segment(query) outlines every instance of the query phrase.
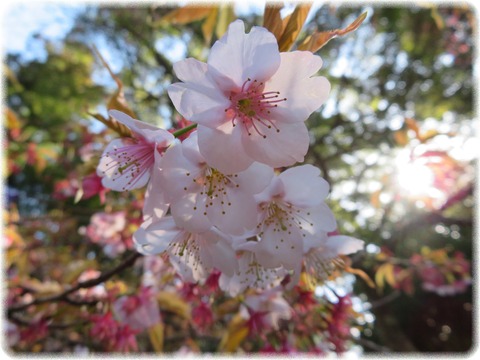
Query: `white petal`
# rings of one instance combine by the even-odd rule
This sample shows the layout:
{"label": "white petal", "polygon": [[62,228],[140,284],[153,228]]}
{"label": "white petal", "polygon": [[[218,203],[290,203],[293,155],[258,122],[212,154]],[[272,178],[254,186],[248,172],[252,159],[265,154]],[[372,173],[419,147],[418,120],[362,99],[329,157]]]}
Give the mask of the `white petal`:
{"label": "white petal", "polygon": [[238,268],[238,263],[236,258],[236,254],[231,245],[226,239],[217,233],[211,231],[197,235],[202,238],[203,240],[200,250],[202,261],[207,262],[211,268],[216,268],[228,276],[232,276]]}
{"label": "white petal", "polygon": [[250,166],[255,161],[246,154],[241,141],[241,131],[238,126],[233,128],[229,122],[216,129],[212,129],[199,125],[197,129],[198,137],[198,143],[201,153],[209,166],[217,169],[224,174],[234,174],[244,170]]}
{"label": "white petal", "polygon": [[282,182],[284,186],[284,201],[288,202],[298,207],[307,208],[315,207],[324,201],[329,191],[329,184],[324,179],[320,177],[320,169],[308,164],[291,168],[290,168],[280,174],[279,178]]}
{"label": "white petal", "polygon": [[303,251],[303,246],[300,233],[298,227],[290,227],[285,230],[280,230],[280,224],[274,223],[263,228],[263,232],[261,235],[261,240],[257,242],[251,241],[247,242],[238,249],[254,252],[259,263],[266,268],[276,268],[282,266],[286,269],[292,270],[297,268],[302,259]]}
{"label": "white petal", "polygon": [[249,34],[245,34],[244,25],[242,21],[238,20],[230,24],[226,34],[212,46],[208,60],[208,65],[232,80],[232,86],[234,83],[238,89],[248,78],[255,79],[260,82],[269,79],[276,71],[280,64],[280,57],[276,40],[274,36],[264,28],[254,26]]}
{"label": "white petal", "polygon": [[108,114],[121,123],[126,126],[135,133],[139,135],[145,139],[149,142],[158,144],[163,147],[167,146],[175,139],[173,135],[169,132],[163,129],[157,127],[148,123],[135,119],[124,113],[117,110],[110,110]]}
{"label": "white petal", "polygon": [[149,182],[145,193],[145,197],[143,211],[143,217],[144,221],[151,219],[152,223],[165,215],[167,211],[169,206],[167,202],[164,197],[164,193],[161,185],[160,166],[162,158],[159,152],[155,149],[155,164],[152,170],[151,178]]}
{"label": "white petal", "polygon": [[255,162],[245,170],[236,174],[233,180],[239,185],[239,189],[247,193],[253,194],[257,194],[263,191],[272,181],[274,174],[273,168],[267,165]]}
{"label": "white petal", "polygon": [[309,214],[308,221],[314,224],[314,231],[319,230],[330,232],[335,230],[337,228],[337,224],[333,213],[330,209],[325,203],[322,203],[316,207],[308,209]]}
{"label": "white petal", "polygon": [[358,251],[363,250],[364,246],[364,241],[351,237],[343,235],[336,235],[334,236],[329,236],[327,240],[326,247],[332,251],[333,251],[338,255],[346,255],[354,253]]}
{"label": "white petal", "polygon": [[[142,225],[133,235],[133,240],[137,251],[145,255],[159,254],[167,250],[171,243],[175,242],[181,234],[181,230],[177,228],[171,216],[166,216],[147,226]],[[147,224],[151,222],[148,220]]]}
{"label": "white petal", "polygon": [[[152,168],[144,166],[136,166],[132,160],[138,157],[143,158],[143,155],[137,155],[136,151],[132,151],[128,160],[118,149],[124,148],[128,152],[133,140],[127,139],[115,139],[107,145],[104,151],[97,167],[97,175],[102,178],[102,185],[107,188],[117,191],[131,190],[145,186],[149,180]],[[150,156],[154,157],[154,150],[152,147]],[[144,153],[145,149],[141,152]],[[144,158],[141,162],[145,160]]]}
{"label": "white petal", "polygon": [[204,164],[206,159],[201,155],[198,144],[198,136],[197,131],[193,131],[182,143],[182,151],[184,156],[190,161],[194,164]]}
{"label": "white petal", "polygon": [[189,193],[196,192],[201,187],[193,181],[202,171],[198,164],[193,163],[186,158],[183,154],[183,147],[181,143],[168,149],[163,156],[161,163],[162,170],[160,176],[160,185],[165,195],[165,198],[167,202],[171,203],[184,196]]}
{"label": "white petal", "polygon": [[212,225],[207,215],[206,209],[205,205],[206,205],[207,198],[206,194],[201,195],[199,194],[193,193],[176,200],[175,202],[172,202],[170,207],[172,215],[178,227],[185,229],[192,232],[202,232],[210,229]]}
{"label": "white petal", "polygon": [[216,84],[206,72],[207,65],[194,59],[190,58],[176,63],[174,67],[178,77],[184,81],[183,83],[175,83],[169,86],[168,93],[176,109],[187,119],[193,122],[201,123],[207,126],[216,126],[225,120],[225,109],[230,106],[230,102]]}
{"label": "white petal", "polygon": [[281,98],[287,98],[286,101],[278,103],[278,107],[271,110],[271,115],[273,119],[289,122],[300,122],[304,121],[325,102],[328,97],[330,90],[330,84],[325,77],[314,76],[323,64],[321,58],[307,51],[294,51],[292,52],[281,53],[281,61],[279,69],[266,84],[264,91],[279,91]]}
{"label": "white petal", "polygon": [[281,167],[293,165],[297,162],[303,162],[309,146],[309,136],[308,131],[304,123],[285,123],[277,122],[276,126],[281,131],[277,132],[273,127],[269,129],[261,125],[257,125],[259,130],[266,138],[252,130],[250,137],[247,133],[243,133],[242,140],[243,146],[247,154],[253,159],[257,161],[268,165],[272,167]]}
{"label": "white petal", "polygon": [[257,225],[257,204],[253,196],[236,188],[227,188],[225,191],[226,195],[220,194],[217,198],[208,200],[209,202],[207,210],[208,216],[213,225],[217,226],[222,231],[231,235],[243,235],[246,231],[251,230]]}

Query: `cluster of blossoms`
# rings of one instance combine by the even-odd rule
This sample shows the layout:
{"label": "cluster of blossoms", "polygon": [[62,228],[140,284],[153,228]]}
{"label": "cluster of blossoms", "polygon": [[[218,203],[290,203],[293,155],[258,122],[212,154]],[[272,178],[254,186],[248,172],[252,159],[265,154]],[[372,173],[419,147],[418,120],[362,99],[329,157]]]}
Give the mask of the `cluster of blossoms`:
{"label": "cluster of blossoms", "polygon": [[186,282],[204,282],[212,271],[220,271],[219,287],[234,296],[248,288],[271,289],[279,285],[286,276],[291,287],[297,283],[303,266],[315,278],[322,278],[332,270],[335,259],[341,254],[350,254],[363,248],[363,241],[345,236],[331,235],[337,227],[334,215],[325,203],[330,187],[320,175],[320,170],[311,165],[300,165],[276,174],[275,169],[287,167],[303,161],[309,145],[309,134],[304,121],[325,102],[331,86],[324,77],[315,76],[322,64],[321,58],[307,51],[280,53],[274,35],[260,27],[255,27],[246,35],[243,22],[235,21],[230,25],[226,34],[213,45],[206,64],[191,58],[175,63],[174,71],[181,82],[170,85],[168,92],[175,107],[182,116],[197,125],[196,130],[181,142],[171,133],[135,119],[117,110],[110,111],[111,116],[131,130],[133,137],[113,140],[105,149],[97,169],[104,187],[119,191],[131,190],[146,186],[142,224],[133,237],[136,249],[145,255],[167,254],[172,264]]}

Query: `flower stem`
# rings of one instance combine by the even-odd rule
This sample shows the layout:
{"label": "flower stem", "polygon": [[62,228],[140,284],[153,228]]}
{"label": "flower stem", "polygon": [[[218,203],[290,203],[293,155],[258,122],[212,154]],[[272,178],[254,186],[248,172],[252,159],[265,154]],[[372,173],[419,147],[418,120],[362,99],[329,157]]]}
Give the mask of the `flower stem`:
{"label": "flower stem", "polygon": [[193,124],[178,130],[174,132],[173,131],[173,135],[177,138],[182,135],[197,127],[197,124]]}

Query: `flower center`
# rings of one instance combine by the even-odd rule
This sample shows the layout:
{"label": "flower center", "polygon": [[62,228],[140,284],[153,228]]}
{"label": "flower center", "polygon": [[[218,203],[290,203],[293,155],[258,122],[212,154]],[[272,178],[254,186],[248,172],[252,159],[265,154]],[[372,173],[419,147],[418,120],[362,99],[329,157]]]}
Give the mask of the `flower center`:
{"label": "flower center", "polygon": [[280,93],[277,91],[272,91],[264,92],[265,83],[247,78],[239,92],[232,92],[228,99],[231,101],[231,106],[224,111],[231,116],[232,125],[236,127],[236,121],[240,121],[243,125],[249,136],[253,134],[249,131],[252,129],[265,139],[266,135],[261,132],[257,124],[259,124],[269,129],[275,128],[277,132],[281,131],[275,125],[270,115],[270,109],[277,107],[279,102],[287,101],[287,98],[279,98]]}

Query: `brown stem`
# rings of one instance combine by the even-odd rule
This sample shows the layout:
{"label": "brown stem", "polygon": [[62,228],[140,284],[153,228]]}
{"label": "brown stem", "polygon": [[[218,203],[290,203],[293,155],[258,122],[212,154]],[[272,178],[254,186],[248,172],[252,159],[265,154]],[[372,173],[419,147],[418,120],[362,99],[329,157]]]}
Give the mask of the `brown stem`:
{"label": "brown stem", "polygon": [[21,311],[31,306],[50,302],[61,301],[69,302],[70,304],[81,305],[85,304],[90,305],[90,301],[86,303],[74,301],[68,298],[69,295],[82,288],[90,288],[104,282],[116,274],[131,266],[142,255],[138,253],[133,253],[121,263],[114,268],[101,274],[97,278],[81,282],[80,282],[75,286],[62,292],[62,293],[42,298],[32,300],[31,302],[15,306],[12,306],[7,309],[8,316],[9,315],[15,312]]}

